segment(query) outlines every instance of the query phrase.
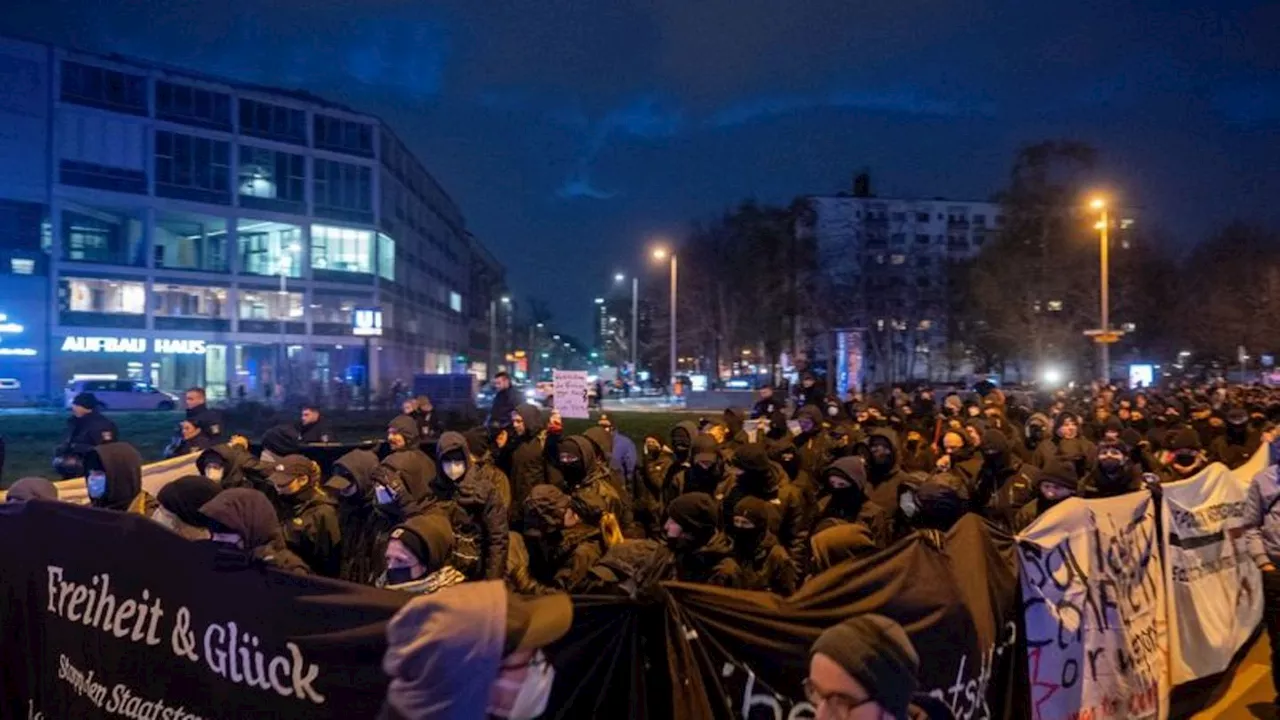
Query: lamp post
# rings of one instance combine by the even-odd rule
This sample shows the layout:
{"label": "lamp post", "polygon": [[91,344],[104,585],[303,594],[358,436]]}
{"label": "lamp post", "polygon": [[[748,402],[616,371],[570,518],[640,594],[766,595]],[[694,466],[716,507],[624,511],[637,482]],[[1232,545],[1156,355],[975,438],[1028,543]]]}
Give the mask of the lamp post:
{"label": "lamp post", "polygon": [[661,261],[670,258],[670,352],[669,362],[671,391],[674,398],[677,367],[677,284],[678,270],[676,254],[662,247],[654,249],[652,254],[655,260]]}
{"label": "lamp post", "polygon": [[[487,376],[490,381],[494,380],[497,370],[497,309],[498,299],[491,298],[489,311],[490,331],[489,354],[487,368]],[[504,295],[500,298],[500,302],[504,305],[509,305],[511,301],[509,296]]]}
{"label": "lamp post", "polygon": [[[632,276],[631,281],[631,318],[630,331],[631,337],[630,360],[633,383],[638,372],[637,358],[638,354],[638,277]],[[616,284],[624,283],[627,277],[621,273],[616,273],[614,279]]]}
{"label": "lamp post", "polygon": [[1100,212],[1100,218],[1098,224],[1100,247],[1100,327],[1094,337],[1099,346],[1100,367],[1099,378],[1104,384],[1110,381],[1110,358],[1109,345],[1118,339],[1118,334],[1111,331],[1109,323],[1109,242],[1108,233],[1110,220],[1105,199],[1098,197],[1091,200],[1090,207]]}

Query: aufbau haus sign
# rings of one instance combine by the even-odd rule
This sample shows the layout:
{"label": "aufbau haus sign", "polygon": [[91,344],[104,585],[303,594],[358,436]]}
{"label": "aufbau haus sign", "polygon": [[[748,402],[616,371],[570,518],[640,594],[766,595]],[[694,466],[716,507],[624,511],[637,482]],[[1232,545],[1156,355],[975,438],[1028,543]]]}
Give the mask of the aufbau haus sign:
{"label": "aufbau haus sign", "polygon": [[[129,337],[66,336],[60,349],[64,352],[111,354],[123,354],[127,353],[140,354],[147,352],[148,342],[147,338]],[[182,355],[204,355],[206,351],[205,341],[197,340],[162,338],[156,338],[151,341],[152,351],[157,354]]]}

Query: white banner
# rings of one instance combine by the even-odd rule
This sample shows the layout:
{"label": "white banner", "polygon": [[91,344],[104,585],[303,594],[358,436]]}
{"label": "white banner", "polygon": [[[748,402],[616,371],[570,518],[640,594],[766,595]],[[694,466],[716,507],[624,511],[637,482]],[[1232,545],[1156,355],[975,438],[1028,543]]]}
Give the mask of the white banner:
{"label": "white banner", "polygon": [[[196,464],[199,452],[142,465],[142,488],[154,496],[160,488],[178,478],[188,475],[199,475]],[[89,500],[84,478],[53,481],[60,501],[78,504],[88,504]],[[0,502],[5,500],[5,492],[0,490]]]}
{"label": "white banner", "polygon": [[587,371],[575,371],[553,370],[554,398],[554,407],[563,418],[577,418],[584,419],[589,418],[588,375]]}
{"label": "white banner", "polygon": [[1191,479],[1164,485],[1163,524],[1167,537],[1167,561],[1166,584],[1170,604],[1172,661],[1171,665],[1172,683],[1179,684],[1224,671],[1261,621],[1263,607],[1262,576],[1250,557],[1243,536],[1243,512],[1247,490],[1252,477],[1267,466],[1270,454],[1265,444],[1246,465],[1233,471],[1216,462]]}
{"label": "white banner", "polygon": [[1156,502],[1144,491],[1115,498],[1094,500],[1069,499],[1050,509],[1019,536],[1022,592],[1033,720],[1166,719],[1170,691],[1168,613],[1156,520]]}

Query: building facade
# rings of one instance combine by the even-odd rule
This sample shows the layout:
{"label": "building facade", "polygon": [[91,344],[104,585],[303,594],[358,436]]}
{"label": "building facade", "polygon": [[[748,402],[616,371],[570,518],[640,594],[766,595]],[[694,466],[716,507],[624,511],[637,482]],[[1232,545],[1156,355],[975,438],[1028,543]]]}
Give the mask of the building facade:
{"label": "building facade", "polygon": [[[78,376],[113,376],[147,382],[167,390],[203,385],[215,396],[284,392],[316,397],[348,392],[368,380],[375,393],[418,372],[453,372],[468,352],[471,262],[476,244],[457,206],[395,134],[381,120],[303,93],[241,84],[150,64],[0,37],[0,308],[23,331],[21,346],[35,354],[0,356],[0,379],[19,376],[26,399],[53,395]],[[382,335],[368,338],[352,332],[356,309],[380,308]],[[45,316],[6,310],[23,304],[31,293],[42,293]],[[17,347],[17,337],[0,334],[0,347]]]}
{"label": "building facade", "polygon": [[1001,227],[1005,219],[998,203],[933,199],[885,198],[844,195],[809,197],[813,224],[798,231],[814,235],[821,269],[829,288],[848,301],[834,324],[859,332],[866,369],[880,379],[941,378],[955,368],[947,368],[948,288],[952,264],[973,258]]}

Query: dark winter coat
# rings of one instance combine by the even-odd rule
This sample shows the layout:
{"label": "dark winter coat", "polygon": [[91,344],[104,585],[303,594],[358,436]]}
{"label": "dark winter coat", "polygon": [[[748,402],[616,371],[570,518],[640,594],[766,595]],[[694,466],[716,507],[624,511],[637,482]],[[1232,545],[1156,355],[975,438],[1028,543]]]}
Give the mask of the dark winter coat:
{"label": "dark winter coat", "polygon": [[334,465],[333,474],[347,480],[354,489],[348,494],[336,493],[341,546],[339,578],[351,582],[370,585],[385,569],[385,549],[393,523],[385,513],[377,512],[374,506],[373,470],[378,466],[377,456],[373,451],[358,449],[341,456]]}
{"label": "dark winter coat", "polygon": [[440,468],[429,486],[428,511],[441,511],[449,518],[455,535],[455,561],[452,565],[471,579],[502,579],[507,569],[508,529],[508,508],[504,506],[492,481],[478,473],[470,458],[464,437],[460,433],[448,432],[442,435],[437,446],[437,459],[442,460],[446,454],[459,455],[465,459],[467,471],[458,481],[451,480]]}
{"label": "dark winter coat", "polygon": [[95,507],[142,515],[150,517],[158,505],[156,499],[142,488],[141,476],[142,458],[136,449],[128,443],[115,442],[96,446],[85,458],[86,475],[100,468],[106,476],[106,491],[102,498],[90,498],[90,504]]}
{"label": "dark winter coat", "polygon": [[808,540],[813,523],[813,515],[815,508],[803,491],[791,484],[784,470],[775,463],[770,463],[770,472],[767,478],[752,479],[748,474],[728,478],[717,490],[716,498],[721,504],[721,515],[727,528],[736,506],[743,498],[754,497],[767,502],[773,508],[769,528],[776,539],[795,564],[797,572],[807,567],[810,548]]}
{"label": "dark winter coat", "polygon": [[119,441],[119,434],[117,426],[108,418],[96,410],[81,417],[68,417],[68,437],[64,444],[59,450],[63,452],[86,454],[94,447],[103,444]]}
{"label": "dark winter coat", "polygon": [[341,531],[336,502],[321,488],[313,484],[309,484],[295,495],[279,496],[277,506],[286,510],[288,514],[281,518],[281,530],[286,546],[303,560],[312,571],[327,577],[338,578],[341,571]]}
{"label": "dark winter coat", "polygon": [[824,483],[832,474],[851,481],[850,487],[838,492],[829,487],[824,488],[825,494],[818,502],[814,520],[812,534],[816,534],[820,529],[839,522],[860,523],[866,527],[872,539],[878,547],[886,547],[892,539],[892,508],[884,509],[869,499],[871,487],[859,465],[863,463],[862,458],[846,457],[835,460],[823,475]]}

